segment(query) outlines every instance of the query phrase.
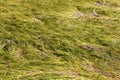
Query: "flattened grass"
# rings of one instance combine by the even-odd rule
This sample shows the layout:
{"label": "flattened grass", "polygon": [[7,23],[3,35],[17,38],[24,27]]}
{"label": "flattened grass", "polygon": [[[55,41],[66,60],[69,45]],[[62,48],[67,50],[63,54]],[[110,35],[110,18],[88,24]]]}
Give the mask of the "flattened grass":
{"label": "flattened grass", "polygon": [[70,79],[101,80],[109,80],[107,79],[115,80],[120,78],[120,38],[120,9],[120,2],[117,0],[109,1],[111,0],[106,0],[103,6],[99,3],[103,1],[98,2],[98,0],[69,0],[51,0],[53,1],[47,0],[23,0],[19,1],[9,0],[10,1],[1,0],[0,3],[0,61],[0,78],[4,80],[16,79],[20,80],[30,79],[34,80],[45,79],[61,79],[65,80]]}

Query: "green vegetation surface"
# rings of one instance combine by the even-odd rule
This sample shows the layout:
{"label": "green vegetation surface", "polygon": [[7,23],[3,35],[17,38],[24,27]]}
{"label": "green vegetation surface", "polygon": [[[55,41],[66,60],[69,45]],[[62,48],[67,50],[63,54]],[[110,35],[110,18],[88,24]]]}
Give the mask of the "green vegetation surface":
{"label": "green vegetation surface", "polygon": [[0,0],[0,80],[119,80],[120,78],[120,0]]}

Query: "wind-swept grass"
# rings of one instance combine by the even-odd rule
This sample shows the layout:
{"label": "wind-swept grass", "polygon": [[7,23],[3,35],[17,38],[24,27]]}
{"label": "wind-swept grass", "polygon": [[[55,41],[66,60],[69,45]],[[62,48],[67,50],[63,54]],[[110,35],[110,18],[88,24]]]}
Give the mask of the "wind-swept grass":
{"label": "wind-swept grass", "polygon": [[0,3],[0,80],[29,80],[27,79],[35,80],[42,80],[59,79],[66,80],[70,79],[83,80],[120,80],[120,4],[120,0],[62,0],[1,0]]}

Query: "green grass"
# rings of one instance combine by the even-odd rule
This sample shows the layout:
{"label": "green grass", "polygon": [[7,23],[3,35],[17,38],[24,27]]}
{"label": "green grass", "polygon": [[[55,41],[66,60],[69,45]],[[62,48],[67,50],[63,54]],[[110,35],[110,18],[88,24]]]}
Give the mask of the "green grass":
{"label": "green grass", "polygon": [[64,80],[74,79],[77,80],[119,80],[120,78],[120,0],[105,0],[105,3],[101,5],[102,0],[0,0],[0,79],[3,80],[53,80],[57,79]]}

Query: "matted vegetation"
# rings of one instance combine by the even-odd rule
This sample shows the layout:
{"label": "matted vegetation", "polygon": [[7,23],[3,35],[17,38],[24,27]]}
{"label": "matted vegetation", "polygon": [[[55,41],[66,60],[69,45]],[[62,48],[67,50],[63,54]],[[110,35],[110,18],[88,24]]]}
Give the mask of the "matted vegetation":
{"label": "matted vegetation", "polygon": [[73,79],[78,80],[120,80],[120,0],[0,0],[0,79],[3,80],[52,80],[56,79],[65,80]]}

